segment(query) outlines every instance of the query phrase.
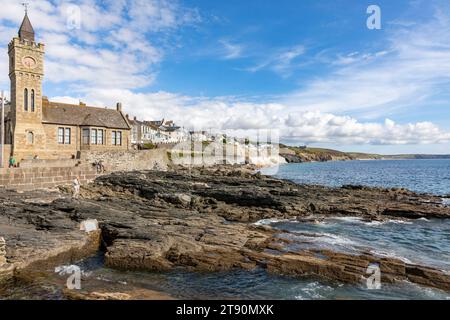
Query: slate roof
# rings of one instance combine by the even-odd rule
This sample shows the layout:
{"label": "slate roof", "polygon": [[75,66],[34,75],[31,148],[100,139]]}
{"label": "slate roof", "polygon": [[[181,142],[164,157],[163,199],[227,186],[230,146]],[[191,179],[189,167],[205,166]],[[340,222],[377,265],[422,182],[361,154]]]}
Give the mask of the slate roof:
{"label": "slate roof", "polygon": [[35,41],[35,33],[27,14],[25,14],[23,21],[19,30],[19,35],[20,39],[27,39],[25,40]]}
{"label": "slate roof", "polygon": [[79,126],[83,126],[102,127],[116,129],[123,129],[128,130],[130,127],[124,116],[121,112],[114,109],[100,108],[52,102],[43,100],[43,123],[44,123]]}

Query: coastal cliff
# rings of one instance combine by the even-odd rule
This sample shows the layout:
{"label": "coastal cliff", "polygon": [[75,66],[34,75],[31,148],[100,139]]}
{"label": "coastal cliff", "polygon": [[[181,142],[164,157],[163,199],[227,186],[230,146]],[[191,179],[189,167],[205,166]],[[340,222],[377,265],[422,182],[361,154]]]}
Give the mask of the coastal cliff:
{"label": "coastal cliff", "polygon": [[[16,277],[26,273],[31,261],[50,264],[52,256],[65,258],[70,263],[81,257],[80,252],[86,244],[86,235],[80,235],[77,224],[86,219],[98,219],[101,230],[101,244],[98,248],[104,250],[106,266],[117,269],[134,270],[165,271],[180,267],[196,271],[218,271],[262,268],[272,273],[297,276],[312,275],[349,283],[361,283],[369,264],[380,264],[384,284],[407,280],[414,283],[450,291],[450,276],[439,269],[405,262],[395,258],[377,256],[368,252],[350,254],[324,249],[291,250],[290,245],[295,241],[282,236],[287,233],[255,222],[265,219],[294,219],[298,221],[315,221],[331,216],[356,217],[369,221],[384,221],[390,219],[450,218],[450,208],[444,206],[440,198],[427,195],[419,195],[403,189],[386,189],[351,186],[336,188],[300,185],[256,174],[250,169],[230,167],[207,168],[190,169],[178,168],[166,172],[148,171],[111,174],[97,178],[95,183],[83,187],[81,200],[75,200],[63,193],[38,191],[20,194],[0,190],[0,235],[5,238],[7,267],[14,267]],[[92,255],[94,250],[90,247],[84,255]]]}
{"label": "coastal cliff", "polygon": [[361,160],[421,160],[450,159],[450,155],[416,154],[385,155],[353,152],[345,152],[329,149],[318,148],[300,147],[280,145],[280,156],[284,158],[289,163],[317,162],[338,161]]}
{"label": "coastal cliff", "polygon": [[355,160],[359,158],[343,152],[329,149],[309,148],[290,147],[286,146],[280,146],[280,155],[289,163],[317,162],[338,161],[342,161]]}

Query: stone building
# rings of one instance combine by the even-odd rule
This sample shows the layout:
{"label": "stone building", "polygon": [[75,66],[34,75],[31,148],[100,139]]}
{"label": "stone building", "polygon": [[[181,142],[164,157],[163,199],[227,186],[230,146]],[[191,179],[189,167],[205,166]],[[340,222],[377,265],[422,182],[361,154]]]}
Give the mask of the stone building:
{"label": "stone building", "polygon": [[157,144],[169,144],[178,143],[187,140],[187,135],[185,131],[180,127],[175,125],[174,121],[165,121],[164,119],[159,121],[141,121],[136,118],[130,119],[127,114],[127,119],[132,128],[131,131],[131,141],[132,145],[138,147],[148,143]]}
{"label": "stone building", "polygon": [[18,36],[13,38],[8,47],[9,61],[9,74],[11,86],[11,106],[6,121],[6,142],[12,145],[11,152],[18,162],[23,159],[39,158],[44,159],[60,159],[77,157],[83,151],[123,151],[130,149],[130,125],[122,112],[122,108],[120,103],[113,109],[90,107],[81,102],[76,105],[67,104],[49,101],[42,93],[42,84],[44,76],[44,65],[45,45],[35,41],[35,33],[27,14],[25,14]]}

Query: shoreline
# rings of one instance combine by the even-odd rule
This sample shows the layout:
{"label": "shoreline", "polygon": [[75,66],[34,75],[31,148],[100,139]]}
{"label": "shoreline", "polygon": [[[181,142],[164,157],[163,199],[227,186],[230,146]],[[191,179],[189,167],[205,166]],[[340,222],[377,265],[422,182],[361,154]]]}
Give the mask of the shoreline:
{"label": "shoreline", "polygon": [[[20,261],[29,260],[29,252],[34,252],[37,260],[42,259],[41,250],[47,252],[43,262],[50,264],[51,253],[64,248],[71,252],[67,239],[85,237],[79,230],[79,222],[88,219],[98,219],[101,231],[101,246],[106,250],[105,265],[112,269],[132,270],[165,271],[180,267],[187,270],[213,272],[237,269],[250,270],[260,266],[270,273],[297,276],[310,274],[347,283],[359,283],[368,265],[377,262],[386,267],[383,272],[386,283],[407,280],[421,285],[450,290],[450,277],[430,267],[408,264],[396,259],[364,254],[355,256],[324,250],[308,250],[297,252],[285,252],[286,240],[280,239],[278,231],[266,226],[255,226],[254,223],[263,219],[302,218],[324,216],[357,216],[370,221],[382,221],[389,219],[450,218],[450,208],[440,206],[437,197],[417,194],[409,191],[359,187],[335,188],[301,185],[256,174],[251,167],[216,166],[212,168],[177,169],[167,172],[149,171],[117,173],[97,178],[95,183],[83,187],[81,200],[75,200],[63,192],[51,194],[41,191],[20,193],[0,191],[0,200],[5,209],[0,215],[0,236],[5,235],[8,265],[14,265],[14,276],[20,276],[20,270],[26,271]],[[36,229],[29,239],[17,240],[17,231],[31,228]],[[50,247],[42,247],[43,238],[53,239]],[[73,262],[76,255],[68,254],[64,263]],[[318,254],[325,256],[326,260],[316,258]]]}

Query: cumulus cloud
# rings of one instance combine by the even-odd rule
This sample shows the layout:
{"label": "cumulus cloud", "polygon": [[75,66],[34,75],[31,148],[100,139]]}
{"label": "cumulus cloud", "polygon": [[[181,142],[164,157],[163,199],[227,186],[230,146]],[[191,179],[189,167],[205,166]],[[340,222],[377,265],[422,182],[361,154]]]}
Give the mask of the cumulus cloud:
{"label": "cumulus cloud", "polygon": [[[155,33],[168,33],[184,25],[197,23],[201,19],[196,10],[183,7],[178,1],[160,0],[108,0],[104,1],[92,0],[71,1],[53,0],[37,0],[30,4],[30,18],[37,33],[38,41],[46,43],[46,81],[62,84],[67,83],[72,85],[72,90],[79,87],[73,84],[80,84],[80,88],[93,86],[105,88],[116,87],[134,89],[141,88],[152,84],[157,73],[157,68],[164,56],[164,49],[148,40],[148,35]],[[2,26],[8,26],[0,30],[0,42],[5,46],[16,33],[23,16],[23,9],[18,1],[0,0],[0,19]],[[5,63],[3,60],[0,64],[0,73],[6,74]],[[2,78],[2,85],[6,84],[6,79]]]}
{"label": "cumulus cloud", "polygon": [[[123,102],[125,112],[143,119],[172,119],[188,129],[234,132],[238,136],[254,136],[258,130],[271,130],[280,136],[282,140],[294,143],[316,143],[390,145],[413,144],[433,144],[450,142],[450,133],[429,122],[423,122],[400,124],[388,119],[381,123],[377,122],[362,122],[350,116],[342,116],[316,111],[300,111],[294,108],[278,103],[253,103],[236,101],[226,98],[197,98],[165,92],[138,94],[128,90],[95,90],[86,94],[85,99],[97,105],[113,106],[119,96]],[[62,100],[70,102],[78,102],[66,97],[58,97],[54,100]]]}

